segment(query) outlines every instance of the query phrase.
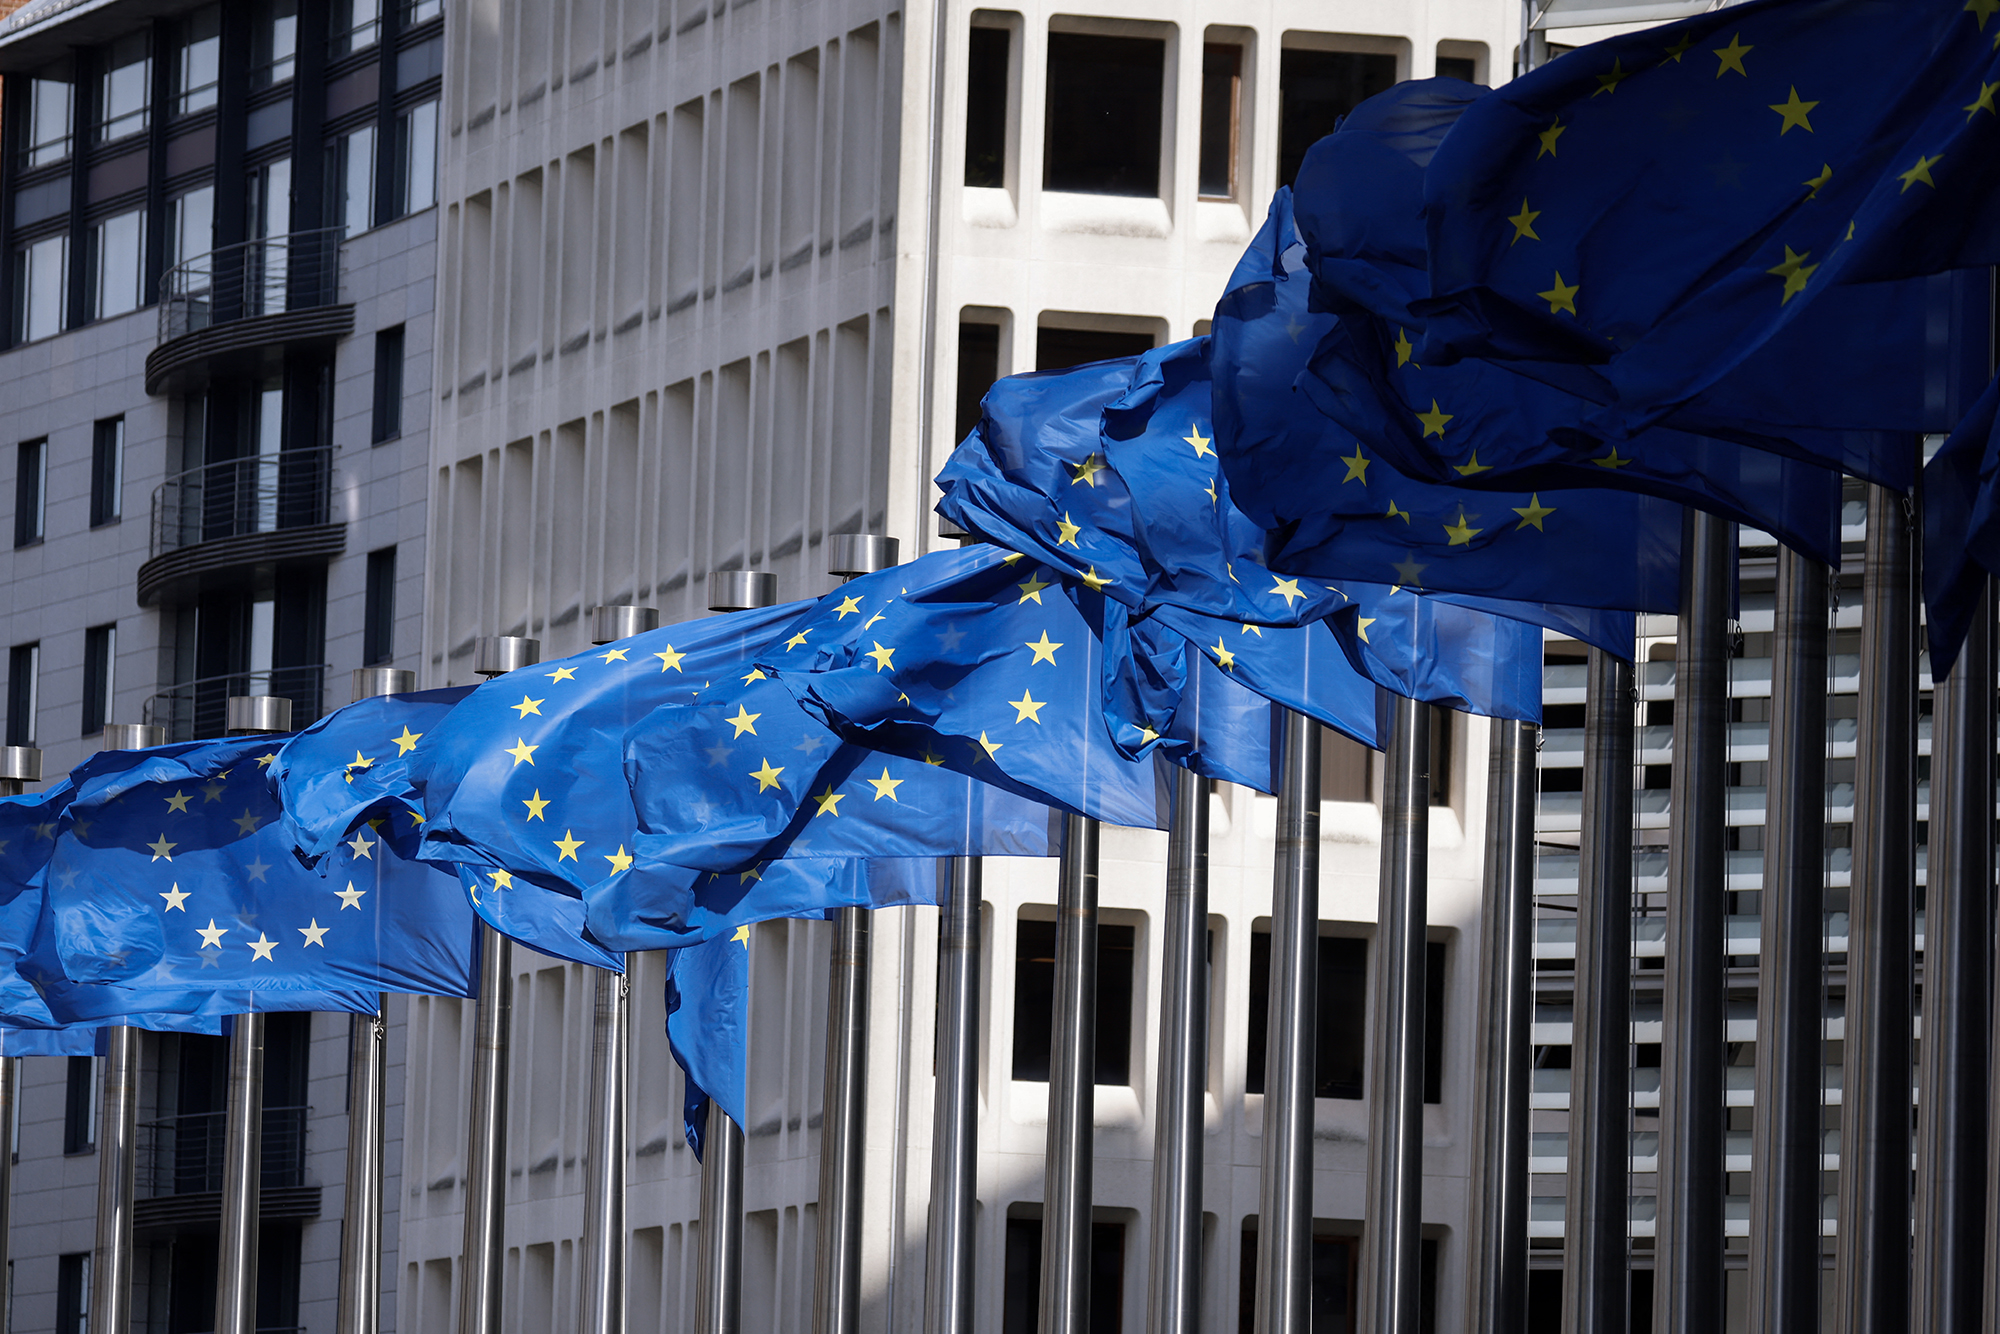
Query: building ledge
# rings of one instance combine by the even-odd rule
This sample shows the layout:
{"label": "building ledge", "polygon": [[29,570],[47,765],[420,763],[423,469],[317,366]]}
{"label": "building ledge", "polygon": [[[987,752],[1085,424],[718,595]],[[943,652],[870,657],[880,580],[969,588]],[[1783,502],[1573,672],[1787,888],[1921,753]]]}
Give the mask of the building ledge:
{"label": "building ledge", "polygon": [[219,323],[163,341],[147,357],[145,367],[146,391],[152,395],[192,392],[201,388],[217,375],[255,374],[279,363],[288,350],[331,345],[354,330],[355,315],[352,303],[317,306]]}
{"label": "building ledge", "polygon": [[[132,1218],[134,1234],[140,1236],[150,1233],[212,1230],[220,1225],[221,1191],[209,1191],[145,1198],[134,1201]],[[260,1191],[259,1216],[263,1223],[310,1220],[319,1217],[321,1210],[321,1186],[280,1187],[264,1186]]]}
{"label": "building ledge", "polygon": [[143,607],[188,600],[207,586],[239,578],[258,566],[298,560],[329,560],[345,552],[345,523],[329,523],[238,535],[180,547],[150,559],[140,567],[138,578],[138,604]]}

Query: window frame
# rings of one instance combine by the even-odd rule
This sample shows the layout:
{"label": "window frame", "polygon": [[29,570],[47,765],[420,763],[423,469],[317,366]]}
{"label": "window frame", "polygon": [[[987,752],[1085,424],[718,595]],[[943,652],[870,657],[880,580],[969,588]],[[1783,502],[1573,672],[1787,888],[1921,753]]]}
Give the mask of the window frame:
{"label": "window frame", "polygon": [[[86,293],[90,306],[88,317],[92,321],[117,317],[143,309],[147,304],[144,290],[146,267],[147,230],[147,209],[142,205],[103,215],[91,222],[86,235]],[[114,309],[106,309],[107,255],[112,253],[128,254],[131,258],[130,269],[129,303]],[[132,233],[130,240],[136,248],[127,248],[121,240],[115,253],[108,242],[107,228],[129,221]]]}
{"label": "window frame", "polygon": [[[70,236],[66,230],[22,240],[16,244],[13,257],[14,269],[13,331],[15,343],[33,342],[56,336],[69,326],[69,300]],[[51,318],[40,318],[41,308],[36,302],[37,274],[42,264],[52,258],[55,268],[55,277],[50,288],[55,302]]]}
{"label": "window frame", "polygon": [[[1196,195],[1198,200],[1210,202],[1236,202],[1241,195],[1242,175],[1243,104],[1250,50],[1248,41],[1210,38],[1204,41],[1202,49],[1202,69],[1196,151]],[[1226,181],[1224,190],[1219,193],[1209,190],[1204,175],[1209,148],[1208,133],[1210,57],[1220,51],[1233,54],[1233,67],[1228,76],[1228,127],[1226,141],[1221,147],[1226,156]]]}
{"label": "window frame", "polygon": [[121,522],[123,489],[126,424],[124,414],[93,422],[90,525],[94,529]]}
{"label": "window frame", "polygon": [[[22,99],[25,109],[20,160],[23,171],[35,171],[57,165],[69,159],[75,151],[76,91],[74,81],[31,77],[26,80],[28,87]],[[50,88],[62,88],[61,134],[44,138],[42,91]]]}
{"label": "window frame", "polygon": [[375,336],[371,416],[371,444],[380,445],[399,439],[402,433],[404,386],[404,365],[406,358],[406,325],[396,325],[378,331]]}
{"label": "window frame", "polygon": [[[101,61],[92,132],[92,145],[107,145],[144,133],[150,128],[152,97],[152,52],[149,30],[141,29],[121,37],[101,48]],[[113,95],[120,85],[119,75],[135,66],[140,67],[136,79],[139,90],[137,106],[126,110],[113,110]],[[136,59],[127,59],[121,64],[115,64],[120,47],[144,52]]]}
{"label": "window frame", "polygon": [[6,745],[35,747],[37,741],[39,704],[39,640],[10,647],[7,686]]}
{"label": "window frame", "polygon": [[391,546],[369,552],[365,576],[363,634],[363,666],[379,666],[394,663],[395,596],[397,547]]}
{"label": "window frame", "polygon": [[83,692],[80,737],[100,735],[115,714],[117,622],[86,628],[83,673]]}
{"label": "window frame", "polygon": [[16,472],[14,496],[14,547],[18,549],[40,544],[46,537],[47,472],[49,448],[48,436],[19,442],[17,446]]}

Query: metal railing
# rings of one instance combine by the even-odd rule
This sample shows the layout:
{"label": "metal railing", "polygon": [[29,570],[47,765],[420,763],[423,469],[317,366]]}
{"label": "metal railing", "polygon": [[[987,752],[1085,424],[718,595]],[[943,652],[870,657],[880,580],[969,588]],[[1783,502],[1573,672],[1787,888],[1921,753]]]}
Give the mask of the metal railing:
{"label": "metal railing", "polygon": [[156,488],[152,500],[151,556],[202,542],[328,522],[333,449],[329,446],[250,455],[198,467],[173,476]]}
{"label": "metal railing", "polygon": [[[142,1199],[221,1191],[227,1114],[221,1111],[173,1116],[139,1124],[136,1184]],[[303,1184],[308,1106],[265,1108],[262,1119],[262,1186],[266,1188],[293,1188]]]}
{"label": "metal railing", "polygon": [[233,695],[274,695],[292,700],[292,724],[300,730],[320,718],[322,711],[326,664],[309,665],[225,674],[178,683],[151,696],[142,707],[144,722],[165,728],[169,742],[221,737],[226,729],[226,700]]}
{"label": "metal railing", "polygon": [[162,275],[159,337],[162,342],[216,325],[238,320],[333,304],[339,293],[339,254],[345,228],[331,227],[244,242],[189,259]]}

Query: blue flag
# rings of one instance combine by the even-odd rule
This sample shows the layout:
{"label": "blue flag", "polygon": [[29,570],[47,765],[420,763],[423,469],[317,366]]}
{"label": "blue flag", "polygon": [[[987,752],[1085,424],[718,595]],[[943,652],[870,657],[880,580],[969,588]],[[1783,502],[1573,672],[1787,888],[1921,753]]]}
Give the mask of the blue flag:
{"label": "blue flag", "polygon": [[2000,570],[2000,380],[1990,384],[1966,418],[1925,467],[1923,497],[1923,572],[1933,681],[1944,679],[1961,649],[1986,581]]}
{"label": "blue flag", "polygon": [[[1746,366],[1790,324],[1852,319],[1825,298],[1842,285],[1993,263],[2000,250],[1990,219],[2000,164],[1992,91],[1999,63],[1986,0],[1762,0],[1596,43],[1550,63],[1476,101],[1441,143],[1425,175],[1431,288],[1418,360],[1429,367],[1472,355],[1588,366],[1600,408],[1584,425],[1601,439],[1626,439]],[[1849,322],[1855,355],[1826,370],[1855,378],[1884,353],[1875,328]],[[1803,396],[1786,407],[1808,417],[1816,406]]]}
{"label": "blue flag", "polygon": [[745,1086],[748,1027],[750,926],[745,923],[729,936],[670,952],[666,992],[667,1028],[672,1053],[685,1074],[684,1115],[687,1139],[698,1160],[704,1152],[708,1104],[715,1100],[740,1128],[745,1124]]}
{"label": "blue flag", "polygon": [[282,743],[271,737],[251,737],[100,754],[77,768],[48,865],[47,924],[32,966],[58,1020],[80,1022],[146,1012],[210,1015],[272,1010],[348,1010],[372,1014],[379,991],[468,997],[476,971],[474,921],[455,879],[386,854],[380,834],[363,824],[346,845],[326,859],[324,879],[295,859],[263,773]]}
{"label": "blue flag", "polygon": [[473,692],[468,686],[357,701],[333,712],[288,740],[268,769],[268,779],[282,810],[285,829],[302,854],[313,861],[336,850],[362,821],[383,818],[395,839],[411,833],[423,822],[421,795],[411,783],[420,748],[450,711]]}

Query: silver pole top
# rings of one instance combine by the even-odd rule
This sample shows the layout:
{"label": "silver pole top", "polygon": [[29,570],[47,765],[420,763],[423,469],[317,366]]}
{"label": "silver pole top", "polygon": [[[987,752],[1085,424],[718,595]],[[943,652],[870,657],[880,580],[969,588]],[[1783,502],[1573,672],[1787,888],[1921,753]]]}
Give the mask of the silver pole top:
{"label": "silver pole top", "polygon": [[540,662],[540,642],[535,639],[512,636],[482,636],[476,641],[474,670],[477,675],[493,677]]}
{"label": "silver pole top", "polygon": [[411,670],[380,667],[364,667],[353,670],[351,678],[351,701],[413,692],[416,688],[416,674]]}
{"label": "silver pole top", "polygon": [[598,646],[659,628],[659,614],[656,609],[633,605],[606,605],[593,608],[589,614],[590,641]]}
{"label": "silver pole top", "polygon": [[41,782],[43,771],[43,751],[31,746],[0,746],[0,781],[25,782]]}
{"label": "silver pole top", "polygon": [[101,740],[101,750],[106,751],[141,749],[166,744],[167,738],[166,730],[163,726],[140,724],[105,724]]}
{"label": "silver pole top", "polygon": [[263,695],[227,697],[225,708],[225,731],[231,735],[250,735],[288,732],[292,730],[293,701],[286,697]]}
{"label": "silver pole top", "polygon": [[873,534],[835,534],[827,537],[828,572],[836,577],[851,578],[872,573],[900,564],[900,545],[897,538]]}
{"label": "silver pole top", "polygon": [[714,571],[708,577],[708,606],[711,611],[726,612],[768,607],[778,603],[776,574],[751,571]]}

